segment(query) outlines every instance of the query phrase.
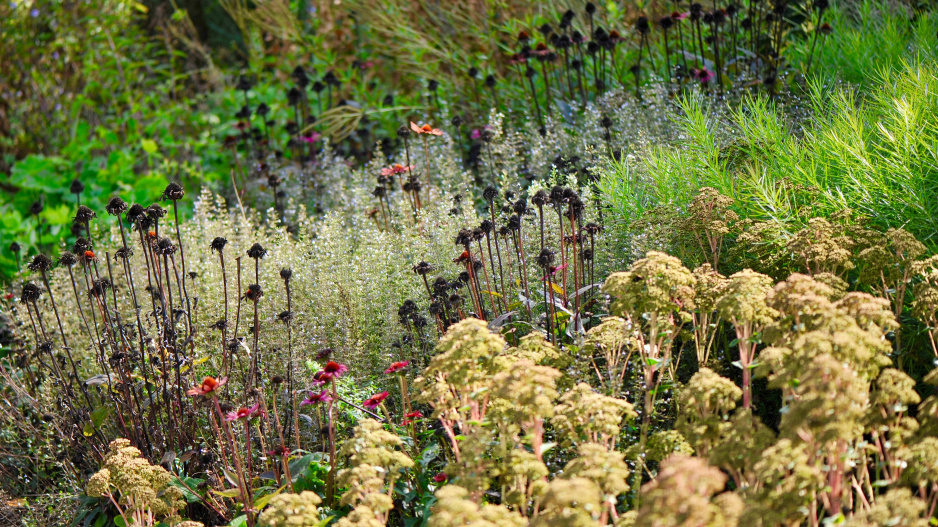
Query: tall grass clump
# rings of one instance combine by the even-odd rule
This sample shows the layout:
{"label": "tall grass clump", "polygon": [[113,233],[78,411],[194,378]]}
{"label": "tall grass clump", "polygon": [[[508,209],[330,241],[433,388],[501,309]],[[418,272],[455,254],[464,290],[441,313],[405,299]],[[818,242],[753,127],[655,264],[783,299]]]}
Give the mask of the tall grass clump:
{"label": "tall grass clump", "polygon": [[600,182],[612,210],[627,223],[637,219],[634,212],[662,207],[683,211],[698,188],[711,187],[735,200],[735,209],[741,216],[755,221],[806,222],[803,211],[808,203],[815,214],[830,215],[845,208],[852,209],[882,227],[903,227],[933,247],[938,220],[938,208],[932,199],[938,185],[937,163],[938,123],[934,117],[938,104],[938,69],[928,62],[907,62],[898,72],[884,69],[877,73],[877,88],[859,95],[847,88],[830,89],[819,82],[811,83],[807,102],[813,114],[802,123],[791,122],[777,105],[765,99],[747,98],[723,117],[700,99],[683,99],[678,123],[685,138],[671,145],[659,145],[637,153],[631,163],[609,163]]}

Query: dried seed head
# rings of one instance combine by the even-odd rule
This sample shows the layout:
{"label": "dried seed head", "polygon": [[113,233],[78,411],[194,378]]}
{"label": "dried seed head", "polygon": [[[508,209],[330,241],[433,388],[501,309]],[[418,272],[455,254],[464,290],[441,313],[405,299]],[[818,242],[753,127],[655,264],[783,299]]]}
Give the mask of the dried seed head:
{"label": "dried seed head", "polygon": [[289,281],[292,277],[292,270],[289,268],[282,268],[280,272],[280,277],[285,281]]}
{"label": "dried seed head", "polygon": [[176,252],[176,248],[172,241],[168,238],[161,238],[157,244],[157,253],[163,255],[171,255]]}
{"label": "dried seed head", "polygon": [[31,271],[35,271],[44,272],[50,269],[52,265],[52,260],[46,255],[41,253],[36,255],[33,259],[26,267]]}
{"label": "dried seed head", "polygon": [[74,221],[76,223],[83,224],[87,224],[91,219],[96,218],[96,213],[88,207],[84,205],[78,207]]}
{"label": "dried seed head", "polygon": [[250,284],[248,288],[243,297],[256,303],[263,295],[263,292],[261,286],[257,284]]}
{"label": "dried seed head", "polygon": [[110,199],[106,207],[108,214],[116,216],[122,213],[127,210],[128,206],[120,197],[115,196]]}
{"label": "dried seed head", "polygon": [[85,186],[80,180],[76,178],[71,182],[69,190],[73,194],[80,194],[85,190]]}
{"label": "dried seed head", "polygon": [[271,382],[275,385],[279,385],[283,383],[284,381],[283,377],[279,375],[275,375],[271,378]]}
{"label": "dried seed head", "polygon": [[83,237],[78,237],[75,242],[73,246],[73,252],[80,255],[87,251],[92,250],[92,244],[88,240]]}
{"label": "dried seed head", "polygon": [[402,126],[398,128],[397,133],[398,137],[404,139],[405,139],[410,136],[411,132],[408,126],[406,125],[402,125]]}
{"label": "dried seed head", "polygon": [[142,205],[138,204],[132,204],[127,210],[127,220],[133,224],[136,224],[142,220],[146,218],[146,211]]}
{"label": "dried seed head", "polygon": [[58,262],[61,265],[68,267],[72,267],[77,263],[78,259],[76,255],[72,252],[64,251],[60,256]]}
{"label": "dried seed head", "polygon": [[25,282],[22,287],[21,302],[23,303],[34,302],[39,299],[42,291],[37,285],[31,282]]}
{"label": "dried seed head", "polygon": [[9,247],[9,249],[12,253],[16,254],[20,253],[21,249],[21,245],[16,242],[12,242]]}
{"label": "dried seed head", "polygon": [[247,252],[248,256],[256,260],[260,259],[267,255],[267,251],[258,243],[256,243],[251,246]]}
{"label": "dried seed head", "polygon": [[164,190],[162,197],[170,200],[175,201],[179,200],[183,198],[185,194],[185,189],[179,184],[174,182],[170,182]]}
{"label": "dried seed head", "polygon": [[224,248],[228,242],[226,238],[220,236],[213,239],[211,243],[211,251],[214,252],[216,251],[221,252]]}
{"label": "dried seed head", "polygon": [[155,221],[165,216],[167,211],[158,204],[154,203],[146,209],[147,217]]}
{"label": "dried seed head", "polygon": [[416,265],[412,268],[414,273],[423,276],[433,271],[433,267],[428,263],[424,261],[422,261]]}

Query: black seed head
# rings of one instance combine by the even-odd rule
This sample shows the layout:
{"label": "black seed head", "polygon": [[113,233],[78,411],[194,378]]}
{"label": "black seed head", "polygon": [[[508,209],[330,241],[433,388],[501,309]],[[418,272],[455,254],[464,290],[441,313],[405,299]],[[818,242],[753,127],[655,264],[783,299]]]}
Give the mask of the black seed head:
{"label": "black seed head", "polygon": [[282,268],[280,272],[280,277],[285,281],[289,281],[292,277],[293,274],[291,269],[289,268]]}
{"label": "black seed head", "polygon": [[71,182],[69,190],[72,194],[80,194],[85,190],[85,186],[80,180],[76,178]]}
{"label": "black seed head", "polygon": [[46,255],[41,253],[36,255],[33,259],[26,267],[31,271],[45,272],[50,269],[52,265],[52,260]]}
{"label": "black seed head", "polygon": [[256,243],[251,246],[247,252],[248,256],[256,260],[262,258],[267,255],[267,251],[258,243]]}
{"label": "black seed head", "polygon": [[31,282],[23,283],[21,298],[21,303],[34,302],[39,299],[42,291],[37,285]]}
{"label": "black seed head", "polygon": [[127,210],[127,220],[133,224],[137,224],[141,220],[146,218],[146,211],[142,205],[138,204],[132,204]]}
{"label": "black seed head", "polygon": [[213,239],[211,243],[211,251],[213,252],[217,251],[221,253],[228,242],[226,238],[220,236]]}
{"label": "black seed head", "polygon": [[183,187],[179,183],[172,182],[167,185],[162,195],[163,198],[175,201],[179,200],[183,198],[185,194]]}
{"label": "black seed head", "polygon": [[169,238],[163,238],[159,240],[157,246],[157,250],[158,254],[165,255],[171,255],[176,252],[176,248],[172,242]]}
{"label": "black seed head", "polygon": [[167,211],[158,204],[153,204],[147,208],[146,211],[148,218],[155,221],[165,216]]}
{"label": "black seed head", "polygon": [[115,196],[110,199],[106,207],[108,214],[116,216],[122,213],[127,210],[128,206],[120,197]]}
{"label": "black seed head", "polygon": [[60,256],[58,262],[61,265],[68,267],[72,267],[77,263],[78,259],[76,255],[72,252],[64,251]]}
{"label": "black seed head", "polygon": [[544,269],[548,269],[553,262],[554,258],[554,252],[549,250],[550,249],[544,248],[539,254],[536,258],[537,265]]}
{"label": "black seed head", "polygon": [[84,205],[82,205],[77,208],[75,219],[74,217],[74,222],[85,225],[92,219],[96,217],[96,213],[88,207]]}
{"label": "black seed head", "polygon": [[404,139],[405,139],[410,136],[411,132],[408,126],[404,125],[402,125],[402,126],[398,128],[397,133],[398,137]]}
{"label": "black seed head", "polygon": [[21,245],[16,242],[12,242],[9,247],[10,251],[15,254],[18,254],[21,250]]}

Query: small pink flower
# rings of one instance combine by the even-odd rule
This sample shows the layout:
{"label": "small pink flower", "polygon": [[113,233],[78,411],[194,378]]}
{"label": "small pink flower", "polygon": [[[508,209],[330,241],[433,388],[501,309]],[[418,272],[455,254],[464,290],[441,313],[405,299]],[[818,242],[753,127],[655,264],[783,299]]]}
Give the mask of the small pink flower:
{"label": "small pink flower", "polygon": [[428,134],[436,136],[440,136],[444,134],[440,129],[436,129],[431,126],[432,125],[426,124],[419,126],[415,122],[410,122],[411,130],[415,133],[419,135],[424,134]]}
{"label": "small pink flower", "polygon": [[385,374],[391,374],[396,373],[404,369],[409,365],[409,361],[401,361],[399,362],[395,362],[391,364],[389,368],[385,370]]}
{"label": "small pink flower", "polygon": [[714,73],[710,71],[705,68],[697,71],[697,78],[701,84],[707,84],[716,77]]}
{"label": "small pink flower", "polygon": [[672,20],[677,20],[675,21],[686,19],[689,15],[689,13],[685,12],[680,12],[676,11],[671,13],[670,18],[671,16]]}
{"label": "small pink flower", "polygon": [[306,136],[300,137],[300,140],[309,144],[312,144],[316,142],[321,138],[321,134],[317,133],[318,132],[313,132],[310,136]]}
{"label": "small pink flower", "polygon": [[247,408],[242,407],[235,411],[230,412],[227,414],[225,419],[230,422],[243,419],[249,419],[255,416],[255,414],[262,416],[266,414],[262,410],[259,410],[259,403]]}
{"label": "small pink flower", "polygon": [[374,410],[375,409],[382,404],[384,400],[388,397],[389,393],[385,391],[374,395],[365,400],[362,404],[362,406],[370,410]]}
{"label": "small pink flower", "polygon": [[381,176],[389,176],[396,175],[404,173],[409,172],[416,167],[412,165],[404,166],[400,164],[394,164],[394,165],[381,169]]}
{"label": "small pink flower", "polygon": [[329,383],[333,379],[333,375],[324,371],[320,371],[313,375],[312,387],[320,387]]}
{"label": "small pink flower", "polygon": [[437,483],[441,483],[446,482],[448,478],[444,472],[440,472],[433,477],[433,481]]}
{"label": "small pink flower", "polygon": [[478,129],[473,129],[470,133],[470,135],[471,139],[476,140],[480,139],[482,134],[482,131]]}
{"label": "small pink flower", "polygon": [[332,398],[326,390],[322,390],[324,391],[318,393],[314,392],[310,392],[307,398],[301,402],[301,406],[310,405],[314,405],[331,402]]}

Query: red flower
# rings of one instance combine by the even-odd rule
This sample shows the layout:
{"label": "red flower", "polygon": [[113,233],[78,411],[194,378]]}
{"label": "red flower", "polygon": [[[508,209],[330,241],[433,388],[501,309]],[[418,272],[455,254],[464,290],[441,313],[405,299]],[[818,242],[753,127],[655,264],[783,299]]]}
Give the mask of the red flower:
{"label": "red flower", "polygon": [[4,299],[9,300],[10,300],[14,298],[14,296],[12,293],[8,293],[4,295]]}
{"label": "red flower", "polygon": [[446,482],[448,478],[444,472],[440,472],[433,477],[433,481],[437,483],[441,483]]}
{"label": "red flower", "polygon": [[409,365],[409,361],[401,361],[399,362],[395,362],[391,364],[389,368],[385,370],[385,374],[391,374],[396,373],[404,369]]}
{"label": "red flower", "polygon": [[194,387],[186,392],[187,395],[192,396],[210,396],[216,390],[227,383],[227,377],[224,377],[218,380],[210,376],[205,376],[201,384],[201,385]]}
{"label": "red flower", "polygon": [[90,250],[86,250],[83,254],[84,260],[85,260],[89,262],[95,260],[96,257],[94,252]]}
{"label": "red flower", "polygon": [[269,451],[267,453],[272,456],[278,456],[282,457],[287,456],[290,452],[289,448],[288,450],[284,445],[280,445]]}
{"label": "red flower", "polygon": [[438,136],[444,135],[440,129],[433,128],[430,124],[424,124],[423,126],[419,126],[415,123],[411,121],[410,126],[412,131],[419,135],[422,134],[428,134]]}
{"label": "red flower", "polygon": [[420,411],[415,411],[409,413],[405,415],[405,420],[403,420],[402,425],[405,426],[410,425],[414,420],[425,418]]}
{"label": "red flower", "polygon": [[249,419],[255,416],[255,414],[261,415],[265,415],[264,411],[259,409],[259,403],[258,403],[249,408],[242,407],[235,411],[229,412],[226,416],[226,421],[234,421],[242,419]]}
{"label": "red flower", "polygon": [[322,390],[324,391],[318,393],[314,392],[310,392],[307,398],[303,400],[300,404],[301,406],[310,405],[314,405],[322,403],[329,403],[332,399],[326,390]]}
{"label": "red flower", "polygon": [[329,374],[333,377],[338,378],[348,371],[347,366],[333,361],[328,361],[322,371]]}
{"label": "red flower", "polygon": [[388,397],[389,393],[385,391],[374,395],[365,400],[362,404],[362,406],[370,410],[374,410],[375,409],[382,404],[384,400]]}

